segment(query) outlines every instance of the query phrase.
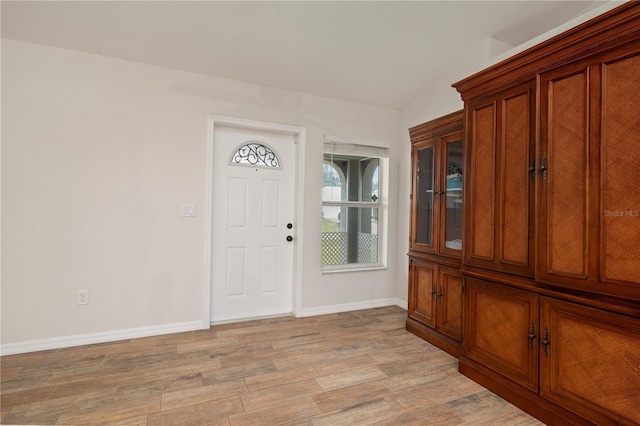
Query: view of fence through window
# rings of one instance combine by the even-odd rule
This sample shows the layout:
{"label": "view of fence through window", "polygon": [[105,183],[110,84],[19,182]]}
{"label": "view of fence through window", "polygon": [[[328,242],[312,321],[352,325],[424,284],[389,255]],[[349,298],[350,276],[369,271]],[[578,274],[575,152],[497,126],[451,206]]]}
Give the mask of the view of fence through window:
{"label": "view of fence through window", "polygon": [[380,207],[379,158],[345,155],[325,154],[323,167],[322,254],[322,265],[369,264],[376,264],[379,260],[378,233],[378,222]]}

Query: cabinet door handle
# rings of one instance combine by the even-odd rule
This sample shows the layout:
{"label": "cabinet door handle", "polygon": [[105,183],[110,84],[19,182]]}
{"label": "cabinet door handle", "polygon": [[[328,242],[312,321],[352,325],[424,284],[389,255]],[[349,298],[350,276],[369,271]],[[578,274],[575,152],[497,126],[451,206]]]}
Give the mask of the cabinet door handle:
{"label": "cabinet door handle", "polygon": [[545,353],[545,355],[549,356],[549,346],[551,342],[550,343],[549,331],[547,327],[545,327],[544,334],[544,338],[541,343],[544,347]]}
{"label": "cabinet door handle", "polygon": [[441,290],[440,288],[439,293],[437,293],[437,297],[439,298],[440,304],[442,304],[442,295],[443,297],[442,288]]}
{"label": "cabinet door handle", "polygon": [[535,179],[536,166],[536,162],[534,157],[531,161],[531,165],[528,170],[531,175],[531,179]]}
{"label": "cabinet door handle", "polygon": [[541,159],[540,169],[539,169],[542,175],[542,178],[543,182],[546,180],[548,167],[547,168],[546,161],[546,156],[543,152]]}
{"label": "cabinet door handle", "polygon": [[536,336],[535,331],[535,326],[533,322],[531,324],[530,334],[529,332],[528,337],[530,339],[531,343],[531,348],[535,348],[535,340]]}

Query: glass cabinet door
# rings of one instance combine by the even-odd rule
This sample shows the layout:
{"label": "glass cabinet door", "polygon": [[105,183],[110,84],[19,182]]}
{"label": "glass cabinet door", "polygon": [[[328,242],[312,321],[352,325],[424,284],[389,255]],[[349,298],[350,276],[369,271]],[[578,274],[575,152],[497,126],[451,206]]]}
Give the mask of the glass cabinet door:
{"label": "glass cabinet door", "polygon": [[415,150],[415,166],[416,199],[414,216],[415,218],[415,243],[423,245],[432,246],[434,242],[433,224],[434,222],[434,156],[435,158],[434,145]]}
{"label": "glass cabinet door", "polygon": [[410,250],[413,255],[425,254],[442,255],[454,258],[461,258],[462,244],[463,188],[463,143],[462,112],[459,111],[457,121],[444,121],[443,124],[431,122],[409,129],[412,140],[412,189]]}
{"label": "glass cabinet door", "polygon": [[451,138],[451,141],[446,141],[446,154],[444,172],[442,174],[444,178],[442,192],[443,198],[443,215],[444,245],[443,250],[453,250],[460,251],[462,248],[462,226],[463,204],[463,144],[462,139]]}

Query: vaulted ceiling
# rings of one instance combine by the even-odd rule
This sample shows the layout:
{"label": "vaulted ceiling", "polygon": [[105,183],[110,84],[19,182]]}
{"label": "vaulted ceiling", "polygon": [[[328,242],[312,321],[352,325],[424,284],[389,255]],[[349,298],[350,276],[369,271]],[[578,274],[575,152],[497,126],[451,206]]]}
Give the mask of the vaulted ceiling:
{"label": "vaulted ceiling", "polygon": [[238,80],[250,83],[396,109],[400,108],[467,55],[484,48],[489,59],[491,38],[504,47],[518,45],[602,4],[598,1],[287,1],[122,1],[1,1],[2,36],[9,38]]}

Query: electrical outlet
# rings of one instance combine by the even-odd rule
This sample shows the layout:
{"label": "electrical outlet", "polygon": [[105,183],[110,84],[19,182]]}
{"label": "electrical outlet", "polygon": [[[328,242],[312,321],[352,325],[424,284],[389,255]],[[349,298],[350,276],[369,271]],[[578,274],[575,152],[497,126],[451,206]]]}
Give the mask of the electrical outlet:
{"label": "electrical outlet", "polygon": [[77,305],[87,305],[89,302],[89,291],[87,290],[78,290],[77,293]]}

